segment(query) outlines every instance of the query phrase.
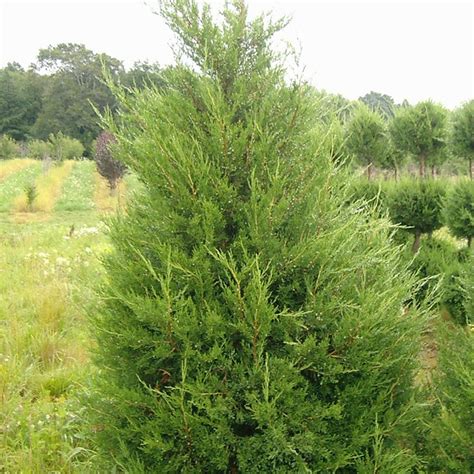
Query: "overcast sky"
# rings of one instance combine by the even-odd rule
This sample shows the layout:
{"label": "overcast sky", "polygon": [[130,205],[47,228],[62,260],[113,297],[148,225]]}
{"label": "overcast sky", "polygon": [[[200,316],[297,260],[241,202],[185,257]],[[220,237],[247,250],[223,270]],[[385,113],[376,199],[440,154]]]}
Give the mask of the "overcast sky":
{"label": "overcast sky", "polygon": [[[371,1],[249,0],[251,15],[272,9],[274,16],[289,15],[293,18],[291,24],[280,36],[281,41],[289,41],[302,48],[301,64],[305,66],[305,75],[316,87],[354,99],[372,90],[389,94],[399,103],[406,98],[411,104],[428,98],[452,108],[474,97],[474,9],[472,1]],[[137,60],[147,60],[165,65],[173,61],[169,45],[172,41],[172,36],[160,17],[151,13],[157,4],[155,0],[58,0],[0,0],[0,67],[16,60],[25,67],[34,62],[39,49],[63,42],[83,43],[95,52],[104,52],[124,61],[127,68]],[[223,1],[211,0],[212,5],[222,5]]]}

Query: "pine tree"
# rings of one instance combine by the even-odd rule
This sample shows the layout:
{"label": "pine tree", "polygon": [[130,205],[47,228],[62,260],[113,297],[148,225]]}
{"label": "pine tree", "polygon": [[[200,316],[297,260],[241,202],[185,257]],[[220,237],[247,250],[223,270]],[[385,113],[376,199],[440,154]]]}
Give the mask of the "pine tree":
{"label": "pine tree", "polygon": [[249,22],[245,4],[236,0],[223,10],[223,24],[216,24],[208,7],[199,8],[193,0],[162,1],[161,14],[177,36],[188,61],[167,71],[166,88],[130,92],[115,90],[122,107],[117,121],[105,120],[117,139],[117,154],[141,180],[145,190],[111,226],[112,251],[105,261],[107,274],[101,311],[93,318],[99,371],[90,402],[98,454],[128,472],[186,473],[327,472],[371,468],[381,462],[396,472],[407,472],[416,460],[408,447],[401,447],[404,430],[412,427],[410,411],[419,335],[425,318],[414,308],[405,308],[414,280],[399,262],[399,251],[391,245],[389,222],[374,220],[346,203],[341,177],[331,160],[330,144],[315,123],[317,104],[309,86],[287,80],[281,57],[273,53],[269,43],[286,21],[271,22],[264,16]]}

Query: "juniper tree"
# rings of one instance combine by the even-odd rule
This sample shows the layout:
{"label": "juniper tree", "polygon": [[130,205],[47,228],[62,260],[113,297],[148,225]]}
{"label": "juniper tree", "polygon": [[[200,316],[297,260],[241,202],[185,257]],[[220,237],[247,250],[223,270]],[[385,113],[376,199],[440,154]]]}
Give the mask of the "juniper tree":
{"label": "juniper tree", "polygon": [[474,158],[474,100],[471,100],[455,111],[452,116],[451,139],[451,144],[455,154],[468,160],[469,166],[469,174],[471,181],[473,178],[473,169],[472,162]]}
{"label": "juniper tree", "polygon": [[443,200],[445,193],[445,186],[442,182],[426,181],[420,181],[409,179],[394,184],[388,193],[387,201],[387,205],[391,219],[395,224],[399,225],[408,226],[407,230],[414,235],[414,239],[412,249],[413,253],[417,252],[420,246],[422,234],[431,233],[442,226],[442,218]]}
{"label": "juniper tree", "polygon": [[444,220],[453,236],[467,239],[468,247],[471,247],[472,238],[474,237],[474,183],[471,181],[460,181],[453,186],[447,195],[444,204]]}
{"label": "juniper tree", "polygon": [[193,0],[162,1],[160,13],[177,36],[186,61],[167,72],[167,87],[131,92],[114,89],[120,103],[119,119],[105,123],[117,138],[117,156],[138,175],[145,189],[111,225],[112,252],[105,259],[107,278],[102,289],[103,301],[100,311],[93,319],[97,343],[96,363],[100,369],[90,403],[98,454],[128,472],[327,472],[341,470],[368,470],[381,463],[390,472],[406,472],[417,462],[409,448],[402,445],[405,429],[413,430],[410,407],[419,334],[425,318],[414,308],[404,308],[414,279],[400,263],[398,250],[391,245],[389,223],[372,219],[344,202],[344,185],[331,159],[331,145],[315,122],[317,107],[310,89],[303,83],[286,80],[282,57],[273,52],[269,43],[286,21],[273,22],[262,16],[249,21],[245,4],[238,0],[224,7],[221,24],[215,23],[208,7],[199,8]]}
{"label": "juniper tree", "polygon": [[390,123],[389,129],[392,141],[396,149],[404,153],[411,154],[418,161],[420,177],[424,177],[425,173],[426,165],[435,163],[441,149],[443,149],[446,143],[446,136],[447,132],[446,125],[446,110],[442,107],[429,101],[423,101],[412,107],[404,107],[399,109]]}
{"label": "juniper tree", "polygon": [[372,170],[374,165],[378,164],[380,165],[384,163],[388,144],[385,132],[385,124],[381,115],[377,112],[370,110],[367,105],[361,103],[357,108],[347,126],[347,146],[350,153],[354,155],[359,163],[366,167],[368,179],[371,180]]}

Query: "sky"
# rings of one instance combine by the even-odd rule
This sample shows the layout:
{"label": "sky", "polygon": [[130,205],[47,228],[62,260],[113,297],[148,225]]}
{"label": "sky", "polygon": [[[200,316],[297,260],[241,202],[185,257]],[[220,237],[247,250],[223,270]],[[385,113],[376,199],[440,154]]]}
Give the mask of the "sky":
{"label": "sky", "polygon": [[[300,65],[304,68],[303,76],[318,88],[355,99],[373,90],[392,96],[398,104],[406,99],[412,104],[422,100],[430,99],[451,109],[474,97],[474,4],[473,0],[455,1],[400,0],[396,1],[318,0],[248,0],[249,10],[251,16],[271,11],[273,17],[288,16],[292,18],[289,26],[277,37],[280,44],[289,42],[301,51]],[[148,60],[164,66],[173,62],[171,47],[173,37],[161,18],[152,12],[157,9],[157,0],[0,0],[0,68],[15,60],[25,67],[34,62],[39,49],[65,42],[82,43],[97,53],[103,52],[122,60],[128,68],[136,61]],[[223,1],[210,0],[217,12]]]}

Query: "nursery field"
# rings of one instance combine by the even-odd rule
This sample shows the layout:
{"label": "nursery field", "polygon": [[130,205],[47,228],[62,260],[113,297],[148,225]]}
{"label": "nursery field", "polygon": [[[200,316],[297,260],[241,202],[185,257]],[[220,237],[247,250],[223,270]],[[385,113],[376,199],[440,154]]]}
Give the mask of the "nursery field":
{"label": "nursery field", "polygon": [[[100,257],[108,251],[108,245],[104,232],[107,215],[123,207],[127,197],[138,185],[132,176],[127,176],[115,195],[111,196],[106,183],[96,172],[94,163],[85,161],[68,161],[45,172],[38,161],[21,159],[0,162],[0,472],[83,472],[89,470],[81,460],[92,458],[80,442],[79,423],[82,411],[74,402],[74,393],[81,388],[89,373],[89,339],[86,328],[85,315],[93,311],[96,301],[95,290],[102,276]],[[36,195],[32,203],[28,204],[26,190],[34,184]]]}
{"label": "nursery field", "polygon": [[[125,212],[127,200],[140,186],[134,175],[126,175],[115,193],[111,194],[106,182],[97,173],[93,161],[67,161],[47,169],[38,160],[19,159],[0,162],[0,473],[96,472],[96,455],[84,427],[84,407],[80,400],[86,395],[93,368],[90,362],[93,349],[86,316],[94,313],[98,303],[97,289],[105,275],[101,260],[111,249],[106,233],[108,218],[118,212]],[[465,242],[452,236],[445,226],[422,238],[424,243],[415,263],[426,272],[420,276],[428,277],[453,265],[453,255],[466,247]],[[438,364],[438,347],[429,331],[420,352],[421,368],[417,378],[419,386],[430,383],[431,374]],[[440,307],[443,318],[449,321],[454,316],[445,309],[455,307],[457,292],[453,298],[453,288],[449,285],[445,305]],[[408,261],[413,259],[410,242],[405,249]],[[433,262],[434,251],[442,262]],[[364,193],[368,191],[367,183],[362,181]],[[375,199],[364,195],[367,202]]]}

